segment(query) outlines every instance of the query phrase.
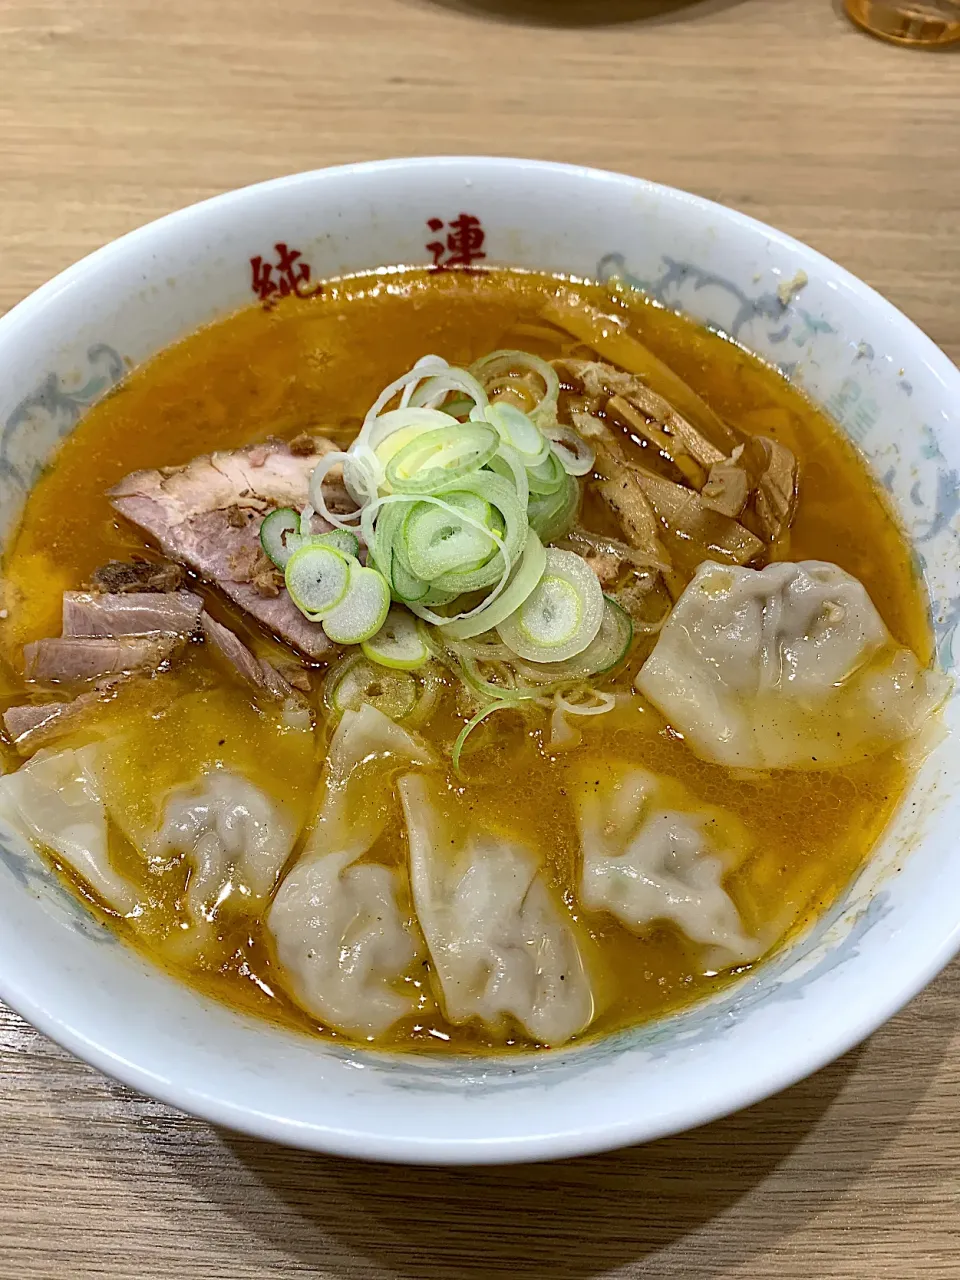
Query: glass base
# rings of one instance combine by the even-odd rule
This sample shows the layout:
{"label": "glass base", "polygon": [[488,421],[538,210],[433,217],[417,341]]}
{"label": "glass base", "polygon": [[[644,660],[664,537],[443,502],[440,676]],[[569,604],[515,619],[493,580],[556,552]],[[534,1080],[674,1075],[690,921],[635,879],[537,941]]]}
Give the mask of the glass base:
{"label": "glass base", "polygon": [[925,0],[846,0],[847,12],[853,21],[872,34],[886,40],[905,45],[934,47],[946,45],[960,40],[960,7],[949,0],[942,0],[936,3]]}

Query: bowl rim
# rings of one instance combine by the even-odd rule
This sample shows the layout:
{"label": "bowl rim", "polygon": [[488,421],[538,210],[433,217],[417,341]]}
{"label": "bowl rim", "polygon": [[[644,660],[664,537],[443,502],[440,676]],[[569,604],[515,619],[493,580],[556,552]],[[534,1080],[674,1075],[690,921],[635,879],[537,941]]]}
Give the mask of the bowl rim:
{"label": "bowl rim", "polygon": [[[294,1121],[228,1102],[208,1092],[168,1078],[97,1043],[13,979],[0,972],[0,997],[40,1032],[76,1056],[124,1084],[202,1120],[263,1139],[327,1153],[395,1163],[453,1165],[535,1161],[590,1154],[652,1140],[721,1118],[791,1086],[848,1051],[889,1019],[929,983],[960,950],[960,918],[951,930],[926,949],[921,961],[884,989],[873,988],[869,1006],[856,1008],[843,1032],[795,1046],[779,1067],[727,1088],[721,1104],[714,1095],[680,1103],[653,1119],[640,1110],[628,1119],[599,1126],[512,1137],[446,1139],[374,1135],[342,1127]],[[551,174],[593,182],[611,183],[645,193],[654,201],[687,203],[707,216],[763,236],[771,245],[800,258],[882,321],[894,326],[902,340],[912,343],[925,377],[960,396],[960,370],[914,322],[863,281],[812,247],[742,212],[680,189],[611,170],[517,157],[473,155],[439,155],[381,159],[303,171],[234,189],[173,211],[132,230],[87,255],[46,282],[0,317],[0,347],[13,332],[109,263],[150,244],[152,238],[187,226],[200,212],[231,211],[255,196],[286,193],[328,178],[394,174],[482,165],[531,176]]]}

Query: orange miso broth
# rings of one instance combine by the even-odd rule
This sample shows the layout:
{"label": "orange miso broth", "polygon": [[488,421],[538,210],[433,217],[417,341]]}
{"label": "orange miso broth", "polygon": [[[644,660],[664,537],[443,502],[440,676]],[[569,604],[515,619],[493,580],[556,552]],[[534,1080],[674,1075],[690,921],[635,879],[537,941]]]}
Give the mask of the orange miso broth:
{"label": "orange miso broth", "polygon": [[[319,296],[248,309],[185,338],[134,371],[79,423],[35,486],[5,560],[6,615],[2,632],[4,707],[77,696],[77,686],[25,674],[24,647],[60,634],[64,592],[81,591],[109,561],[162,560],[156,542],[117,512],[106,493],[132,472],[181,467],[198,456],[312,434],[346,450],[380,391],[430,352],[464,369],[490,352],[522,350],[545,360],[604,360],[604,353],[558,325],[546,304],[557,297],[603,314],[666,365],[740,441],[759,436],[784,446],[796,461],[797,497],[789,527],[755,562],[827,561],[862,582],[893,640],[927,666],[933,655],[927,600],[903,535],[864,461],[837,429],[777,372],[723,337],[641,298],[629,302],[601,286],[500,269],[476,274],[398,269],[331,282]],[[865,758],[830,768],[740,768],[709,761],[634,688],[635,678],[657,644],[660,618],[639,623],[624,659],[590,681],[611,702],[608,714],[567,716],[572,740],[557,743],[555,710],[544,698],[502,705],[473,728],[453,769],[452,744],[481,706],[448,666],[438,665],[428,714],[403,724],[431,753],[430,773],[446,791],[452,845],[476,828],[522,845],[534,858],[554,912],[577,943],[594,1015],[576,1036],[599,1036],[704,999],[830,908],[868,856],[904,793],[915,759],[909,742],[895,741]],[[271,893],[226,892],[201,920],[185,907],[194,870],[188,858],[150,843],[168,794],[216,771],[240,775],[282,812],[294,835],[278,880],[293,874],[325,793],[324,764],[339,719],[329,680],[353,648],[303,661],[295,695],[298,710],[240,679],[211,645],[191,636],[174,658],[114,683],[37,747],[48,752],[97,746],[112,868],[133,888],[137,909],[117,912],[55,848],[44,850],[59,873],[109,927],[163,968],[226,1004],[318,1035],[434,1052],[504,1050],[546,1043],[516,1016],[451,1018],[436,939],[419,923],[410,876],[411,841],[395,786],[408,767],[389,758],[379,782],[347,792],[351,805],[381,806],[380,829],[359,864],[391,868],[400,915],[412,941],[409,961],[395,987],[407,1010],[380,1034],[338,1029],[303,1006],[267,923]],[[576,800],[630,767],[658,777],[672,809],[721,810],[740,852],[723,867],[722,886],[746,936],[763,941],[748,958],[718,960],[716,949],[662,917],[631,929],[611,910],[587,908],[581,900],[582,841]],[[291,648],[187,565],[186,588],[261,661],[289,670]],[[580,480],[580,525],[600,538],[624,539],[598,470]],[[617,439],[626,466],[648,464],[650,443],[619,423]],[[1,746],[6,774],[22,767],[33,751],[8,736]],[[578,395],[560,367],[564,413]],[[668,610],[684,584],[660,594]]]}

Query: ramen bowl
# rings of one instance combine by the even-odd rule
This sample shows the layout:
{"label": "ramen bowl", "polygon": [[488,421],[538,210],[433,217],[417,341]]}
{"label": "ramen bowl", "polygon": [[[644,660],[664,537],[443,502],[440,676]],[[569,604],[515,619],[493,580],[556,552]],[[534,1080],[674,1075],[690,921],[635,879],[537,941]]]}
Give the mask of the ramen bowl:
{"label": "ramen bowl", "polygon": [[[0,320],[0,538],[9,539],[30,488],[84,412],[131,368],[202,325],[246,305],[312,291],[322,279],[397,264],[473,269],[499,264],[620,282],[723,332],[779,369],[827,412],[859,448],[896,508],[929,589],[940,667],[955,675],[960,601],[960,373],[914,325],[865,285],[809,248],[753,220],[682,192],[616,174],[504,158],[432,158],[382,162],[308,173],[234,192],[169,216],[102,249],[49,283]],[[811,930],[720,995],[665,1019],[540,1055],[435,1057],[373,1051],[310,1038],[229,1009],[176,982],[105,930],[32,851],[8,833],[0,842],[0,995],[35,1026],[77,1055],[136,1089],[213,1123],[304,1148],[380,1160],[454,1164],[533,1160],[580,1154],[647,1140],[700,1124],[769,1095],[820,1067],[865,1037],[921,989],[960,948],[960,757],[951,743],[959,708],[949,699],[941,715],[942,729],[883,839],[845,895]]]}

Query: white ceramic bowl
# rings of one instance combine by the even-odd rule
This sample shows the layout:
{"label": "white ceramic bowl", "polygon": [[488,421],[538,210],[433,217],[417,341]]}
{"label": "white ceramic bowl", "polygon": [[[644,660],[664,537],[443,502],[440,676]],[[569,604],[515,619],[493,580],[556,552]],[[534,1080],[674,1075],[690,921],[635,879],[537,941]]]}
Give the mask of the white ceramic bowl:
{"label": "white ceramic bowl", "polygon": [[[431,158],[360,165],[291,177],[223,196],[156,222],[102,249],[52,281],[0,320],[0,536],[8,536],[34,478],[89,405],[132,366],[200,325],[254,301],[253,285],[311,287],[309,281],[389,264],[472,259],[604,278],[614,271],[783,367],[854,438],[896,503],[930,587],[941,665],[953,672],[959,611],[960,374],[922,333],[869,288],[807,247],[741,215],[677,191],[605,172],[506,159]],[[811,934],[726,994],[680,1015],[585,1046],[534,1057],[440,1061],[336,1048],[231,1012],[155,971],[99,927],[26,848],[10,838],[0,843],[0,995],[60,1044],[130,1085],[213,1122],[303,1147],[386,1160],[443,1163],[517,1161],[578,1154],[645,1140],[712,1119],[786,1086],[851,1047],[913,996],[960,948],[960,757],[948,737],[927,761],[877,853],[844,900]],[[800,270],[810,282],[785,306],[776,291]],[[956,727],[958,708],[953,700],[945,711],[948,728]]]}

